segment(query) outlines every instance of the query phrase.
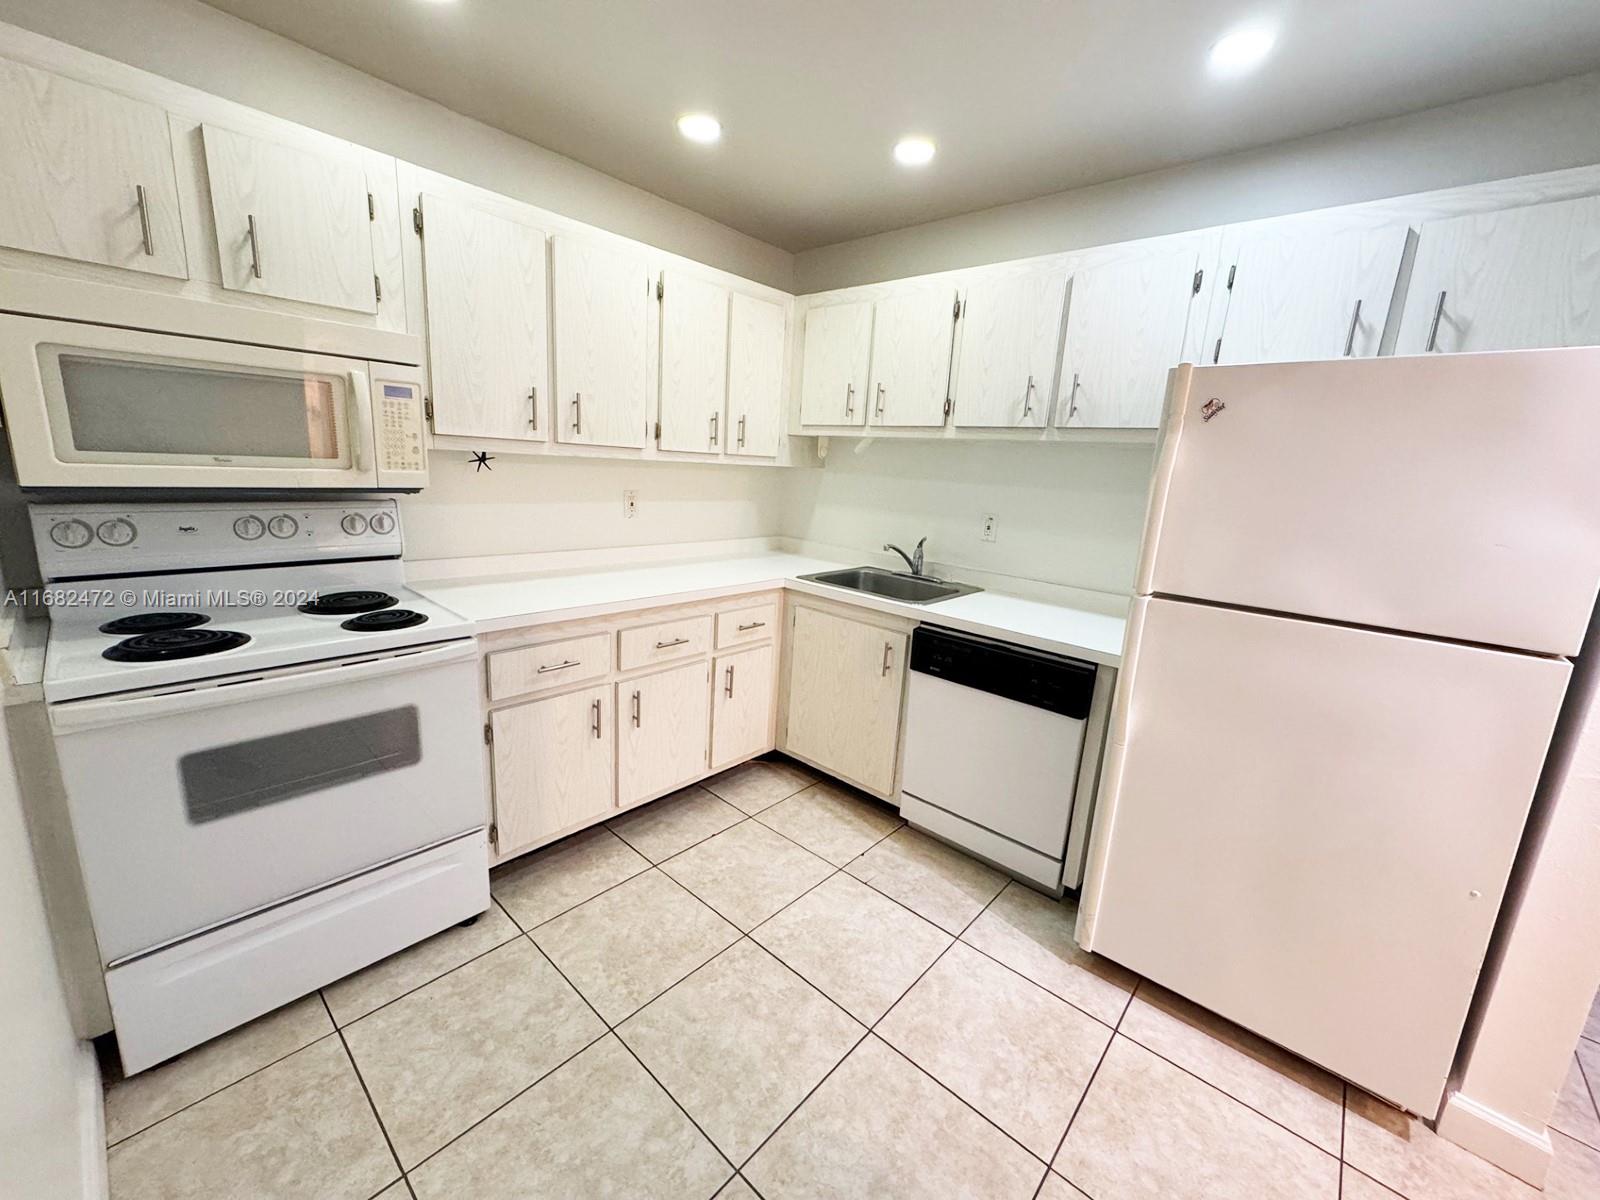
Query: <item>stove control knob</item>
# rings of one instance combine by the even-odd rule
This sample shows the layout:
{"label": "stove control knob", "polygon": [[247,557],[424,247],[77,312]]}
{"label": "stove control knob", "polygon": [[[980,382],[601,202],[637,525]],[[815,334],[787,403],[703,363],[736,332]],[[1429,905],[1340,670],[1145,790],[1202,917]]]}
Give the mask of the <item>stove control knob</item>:
{"label": "stove control knob", "polygon": [[115,547],[127,546],[133,542],[137,536],[137,529],[128,519],[116,518],[101,523],[97,529],[97,536],[103,543]]}
{"label": "stove control knob", "polygon": [[286,539],[294,537],[299,531],[299,524],[294,518],[286,514],[280,514],[270,518],[267,523],[267,529],[275,538]]}
{"label": "stove control knob", "polygon": [[346,534],[352,536],[358,536],[366,532],[368,528],[368,522],[365,516],[359,513],[348,513],[341,519],[341,527]]}
{"label": "stove control knob", "polygon": [[84,547],[93,540],[94,532],[86,522],[76,519],[66,519],[54,523],[49,530],[49,536],[56,545],[64,548],[75,549]]}
{"label": "stove control knob", "polygon": [[372,514],[369,522],[369,526],[372,532],[379,535],[388,535],[393,531],[395,524],[394,516],[385,510]]}
{"label": "stove control knob", "polygon": [[266,532],[266,524],[256,515],[245,515],[236,519],[233,524],[233,531],[238,538],[252,541],[260,538]]}

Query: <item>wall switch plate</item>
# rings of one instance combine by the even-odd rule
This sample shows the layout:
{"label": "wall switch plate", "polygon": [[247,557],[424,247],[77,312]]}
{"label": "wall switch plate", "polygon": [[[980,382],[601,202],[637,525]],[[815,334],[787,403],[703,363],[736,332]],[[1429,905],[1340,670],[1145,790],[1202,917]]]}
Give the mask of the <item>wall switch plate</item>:
{"label": "wall switch plate", "polygon": [[981,540],[985,542],[996,542],[996,516],[992,514],[984,515]]}
{"label": "wall switch plate", "polygon": [[624,513],[625,519],[631,519],[637,516],[638,494],[637,490],[625,490],[623,494]]}

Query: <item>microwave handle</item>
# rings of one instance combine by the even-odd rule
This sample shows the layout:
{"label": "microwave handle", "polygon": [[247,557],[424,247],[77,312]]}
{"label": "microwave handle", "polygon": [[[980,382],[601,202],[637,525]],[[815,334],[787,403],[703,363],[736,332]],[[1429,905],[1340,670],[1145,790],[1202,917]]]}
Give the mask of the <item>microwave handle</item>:
{"label": "microwave handle", "polygon": [[438,665],[476,658],[477,648],[473,639],[460,639],[417,651],[401,651],[381,657],[344,661],[337,660],[312,667],[248,679],[238,683],[128,698],[109,698],[60,703],[49,711],[53,731],[64,734],[135,721],[170,716],[224,705],[278,697],[346,683],[421,670]]}
{"label": "microwave handle", "polygon": [[368,470],[367,454],[368,441],[372,434],[372,415],[369,376],[365,371],[353,370],[347,373],[350,392],[347,418],[353,467],[359,472]]}

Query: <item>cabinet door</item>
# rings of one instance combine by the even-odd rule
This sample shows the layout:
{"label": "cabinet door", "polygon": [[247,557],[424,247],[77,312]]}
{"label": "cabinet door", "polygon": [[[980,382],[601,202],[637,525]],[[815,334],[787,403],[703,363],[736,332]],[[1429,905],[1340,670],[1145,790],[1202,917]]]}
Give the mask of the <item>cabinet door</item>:
{"label": "cabinet door", "polygon": [[661,343],[660,448],[664,450],[718,452],[730,442],[725,424],[729,335],[729,289],[679,272],[663,272]]}
{"label": "cabinet door", "polygon": [[815,307],[806,313],[800,416],[802,425],[838,426],[861,425],[865,422],[867,377],[872,345],[873,307],[869,301]]}
{"label": "cabinet door", "polygon": [[770,457],[777,455],[783,415],[782,383],[785,348],[785,312],[781,305],[736,292],[731,299],[728,383],[728,418],[727,454],[745,456]]}
{"label": "cabinet door", "polygon": [[1600,197],[1587,197],[1423,223],[1421,230],[1396,350],[1398,354],[1526,349],[1600,344]]}
{"label": "cabinet door", "polygon": [[852,782],[884,795],[894,787],[907,638],[906,634],[799,605],[793,615],[787,725],[784,745],[795,753]]}
{"label": "cabinet door", "polygon": [[79,82],[0,58],[0,196],[0,246],[179,278],[187,277],[168,120],[161,109]]}
{"label": "cabinet door", "polygon": [[1100,428],[1153,428],[1159,425],[1169,370],[1180,362],[1195,290],[1194,279],[1200,263],[1197,248],[1185,246],[1092,267],[1076,273],[1071,281],[1056,422],[1058,426]]}
{"label": "cabinet door", "polygon": [[977,279],[967,287],[960,324],[960,350],[952,389],[955,425],[969,428],[1041,428],[1046,424],[1059,354],[1068,273],[1062,269]]}
{"label": "cabinet door", "polygon": [[617,684],[620,728],[618,762],[619,803],[624,807],[677,788],[703,776],[707,769],[709,722],[709,664],[703,661]]}
{"label": "cabinet door", "polygon": [[1232,266],[1225,321],[1212,353],[1215,361],[1225,364],[1263,363],[1374,356],[1379,352],[1409,235],[1406,225],[1367,229],[1276,231],[1268,227],[1247,235]]}
{"label": "cabinet door", "polygon": [[654,286],[642,256],[558,234],[551,239],[554,281],[555,424],[558,440],[574,444],[634,447],[644,446],[647,399],[647,331]]}
{"label": "cabinet door", "polygon": [[494,711],[491,718],[497,849],[502,854],[532,844],[564,830],[604,816],[614,809],[615,735],[611,685],[600,686]]}
{"label": "cabinet door", "polygon": [[545,236],[539,229],[463,204],[427,194],[421,198],[425,233],[423,248],[429,367],[434,431],[439,434],[544,441],[547,437],[549,395],[546,256]]}
{"label": "cabinet door", "polygon": [[869,395],[871,424],[880,427],[939,427],[944,424],[949,381],[957,298],[953,287],[915,287],[894,293],[876,302],[874,314]]}
{"label": "cabinet door", "polygon": [[375,314],[377,305],[367,186],[363,166],[356,156],[338,157],[267,141],[206,124],[202,132],[224,288]]}
{"label": "cabinet door", "polygon": [[770,644],[735,654],[717,656],[714,662],[713,676],[711,766],[715,770],[750,758],[772,748],[775,705],[774,647]]}

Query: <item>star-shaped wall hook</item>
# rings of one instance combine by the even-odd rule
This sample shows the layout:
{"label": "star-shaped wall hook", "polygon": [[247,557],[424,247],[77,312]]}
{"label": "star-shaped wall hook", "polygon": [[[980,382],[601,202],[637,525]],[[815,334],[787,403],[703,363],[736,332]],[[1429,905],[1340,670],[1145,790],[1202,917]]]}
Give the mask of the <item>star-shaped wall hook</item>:
{"label": "star-shaped wall hook", "polygon": [[472,462],[476,470],[493,470],[490,465],[494,456],[488,454],[485,452],[480,451],[471,453]]}

